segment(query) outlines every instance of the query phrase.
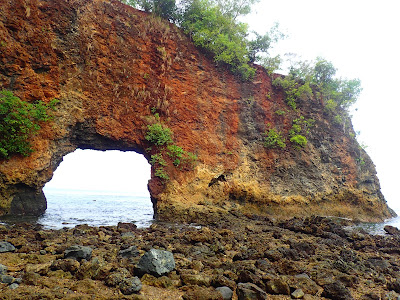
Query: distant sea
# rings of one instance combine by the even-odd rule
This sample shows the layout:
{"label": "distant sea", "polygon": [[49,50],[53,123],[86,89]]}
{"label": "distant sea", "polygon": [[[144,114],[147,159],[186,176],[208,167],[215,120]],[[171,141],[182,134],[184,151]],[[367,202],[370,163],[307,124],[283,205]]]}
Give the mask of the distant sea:
{"label": "distant sea", "polygon": [[44,190],[47,200],[47,209],[44,215],[38,218],[22,218],[24,217],[2,219],[0,222],[9,223],[27,222],[32,223],[37,223],[43,225],[45,229],[60,229],[66,227],[70,228],[82,224],[87,224],[91,226],[111,226],[116,225],[120,222],[133,223],[140,227],[149,227],[153,221],[153,207],[149,196],[138,196],[115,192],[86,191],[78,190],[46,189]]}
{"label": "distant sea", "polygon": [[[87,224],[91,226],[115,226],[120,222],[133,223],[140,227],[149,227],[153,222],[153,207],[149,196],[141,196],[115,192],[78,190],[48,189],[44,188],[48,207],[44,215],[38,218],[10,218],[0,220],[0,222],[9,223],[27,222],[36,223],[43,225],[45,229],[60,229],[66,227],[70,228],[82,224]],[[394,226],[400,229],[400,216],[381,223],[363,223],[355,226],[363,229],[372,234],[385,234],[383,229],[385,225],[389,225]],[[395,209],[396,213],[400,215],[400,207]]]}

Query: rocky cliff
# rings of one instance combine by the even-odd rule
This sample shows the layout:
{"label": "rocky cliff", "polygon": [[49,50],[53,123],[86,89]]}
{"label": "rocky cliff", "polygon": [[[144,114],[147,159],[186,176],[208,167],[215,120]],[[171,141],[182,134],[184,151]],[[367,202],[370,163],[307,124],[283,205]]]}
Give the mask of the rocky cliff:
{"label": "rocky cliff", "polygon": [[[321,101],[314,98],[299,100],[296,111],[288,107],[284,99],[283,91],[273,86],[271,77],[259,67],[252,82],[242,82],[226,69],[216,66],[212,59],[201,53],[179,29],[165,21],[115,1],[101,0],[7,0],[0,3],[0,86],[27,101],[59,99],[53,121],[44,123],[39,133],[32,137],[33,153],[28,157],[16,156],[0,162],[0,214],[39,214],[44,212],[47,203],[41,189],[49,180],[64,156],[78,148],[103,150],[116,149],[140,153],[153,162],[152,177],[148,186],[158,219],[190,221],[200,217],[214,216],[225,209],[234,208],[282,216],[319,214],[343,216],[365,220],[382,220],[392,215],[382,195],[373,163],[356,141],[352,129],[339,125],[325,112]],[[307,138],[309,143],[303,148],[289,144],[285,149],[270,149],[263,146],[264,133],[270,126],[278,128],[286,135],[299,115],[314,121]],[[157,145],[148,138],[149,126],[156,124],[171,130],[174,144],[195,155],[199,158],[177,164],[164,145]]]}

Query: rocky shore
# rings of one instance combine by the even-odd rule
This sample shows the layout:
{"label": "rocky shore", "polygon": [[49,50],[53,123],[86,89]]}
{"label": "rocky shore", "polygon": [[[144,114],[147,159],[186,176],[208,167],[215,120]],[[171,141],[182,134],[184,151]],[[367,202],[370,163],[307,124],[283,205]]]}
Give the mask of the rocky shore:
{"label": "rocky shore", "polygon": [[348,220],[319,217],[296,218],[280,221],[255,215],[243,215],[235,210],[221,215],[217,222],[191,225],[156,223],[149,228],[139,229],[133,224],[123,223],[110,227],[91,227],[83,225],[71,229],[45,230],[39,225],[22,224],[10,226],[0,225],[0,299],[205,299],[398,299],[400,291],[400,236],[396,230],[388,230],[391,234],[374,236],[354,227]]}

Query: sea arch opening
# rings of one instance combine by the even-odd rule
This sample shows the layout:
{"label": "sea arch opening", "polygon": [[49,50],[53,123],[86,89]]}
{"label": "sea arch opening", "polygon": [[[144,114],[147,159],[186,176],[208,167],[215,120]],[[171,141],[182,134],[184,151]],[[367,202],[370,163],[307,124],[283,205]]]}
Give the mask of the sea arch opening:
{"label": "sea arch opening", "polygon": [[84,149],[78,149],[64,156],[63,160],[55,171],[53,177],[45,186],[43,190],[47,200],[47,209],[44,215],[39,219],[39,223],[51,228],[72,227],[81,224],[87,224],[93,226],[117,225],[118,222],[131,222],[140,227],[149,226],[153,220],[154,212],[147,185],[151,175],[151,167],[144,156],[133,151],[127,151],[111,150],[103,151]]}

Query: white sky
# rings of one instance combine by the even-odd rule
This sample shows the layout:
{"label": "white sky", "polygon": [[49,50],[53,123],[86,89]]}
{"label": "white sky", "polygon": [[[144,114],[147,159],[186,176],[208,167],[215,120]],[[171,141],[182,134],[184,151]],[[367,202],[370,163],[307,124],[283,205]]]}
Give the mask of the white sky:
{"label": "white sky", "polygon": [[46,184],[45,190],[50,189],[84,190],[91,191],[117,192],[123,194],[142,196],[148,196],[147,183],[150,178],[150,166],[144,156],[134,152],[124,152],[111,150],[109,151],[103,151],[85,150],[77,149],[76,151],[63,157],[63,161],[54,173],[52,180]]}
{"label": "white sky", "polygon": [[[261,0],[253,10],[253,14],[245,20],[252,29],[260,33],[266,33],[274,22],[279,22],[281,29],[290,37],[278,43],[274,49],[275,53],[297,53],[304,59],[310,60],[320,56],[332,62],[337,67],[340,76],[351,78],[360,78],[364,89],[358,103],[354,106],[359,110],[352,113],[355,130],[362,132],[358,140],[368,145],[367,151],[376,164],[383,192],[390,206],[400,209],[400,200],[397,194],[397,173],[400,168],[400,164],[396,156],[400,142],[398,138],[400,111],[400,93],[397,93],[400,64],[400,43],[399,39],[400,21],[399,13],[400,4],[399,0],[382,0],[378,1],[360,0]],[[64,157],[64,162],[56,171],[53,180],[45,187],[56,187],[86,189],[117,190],[141,194],[147,192],[147,181],[149,177],[150,167],[142,156],[134,153],[123,153],[119,155],[115,150],[104,153],[86,150],[75,153],[78,158],[75,162],[72,155]],[[142,157],[141,161],[134,157]],[[122,173],[122,178],[116,177]],[[65,173],[63,167],[68,168]]]}
{"label": "white sky", "polygon": [[367,150],[376,165],[383,192],[390,206],[400,211],[400,199],[397,194],[397,176],[400,165],[397,155],[400,142],[398,138],[400,111],[400,95],[397,91],[399,85],[400,55],[400,41],[399,37],[400,23],[400,2],[396,0],[382,0],[378,1],[362,0],[338,0],[332,1],[324,0],[261,0],[253,10],[253,14],[246,20],[251,29],[264,34],[275,22],[279,22],[281,30],[290,35],[287,39],[278,43],[274,49],[276,53],[296,53],[306,60],[311,60],[319,56],[331,61],[338,70],[338,75],[349,78],[359,78],[362,83],[363,91],[355,107],[359,110],[353,113],[353,123],[356,131],[362,131],[359,140],[368,146]]}

